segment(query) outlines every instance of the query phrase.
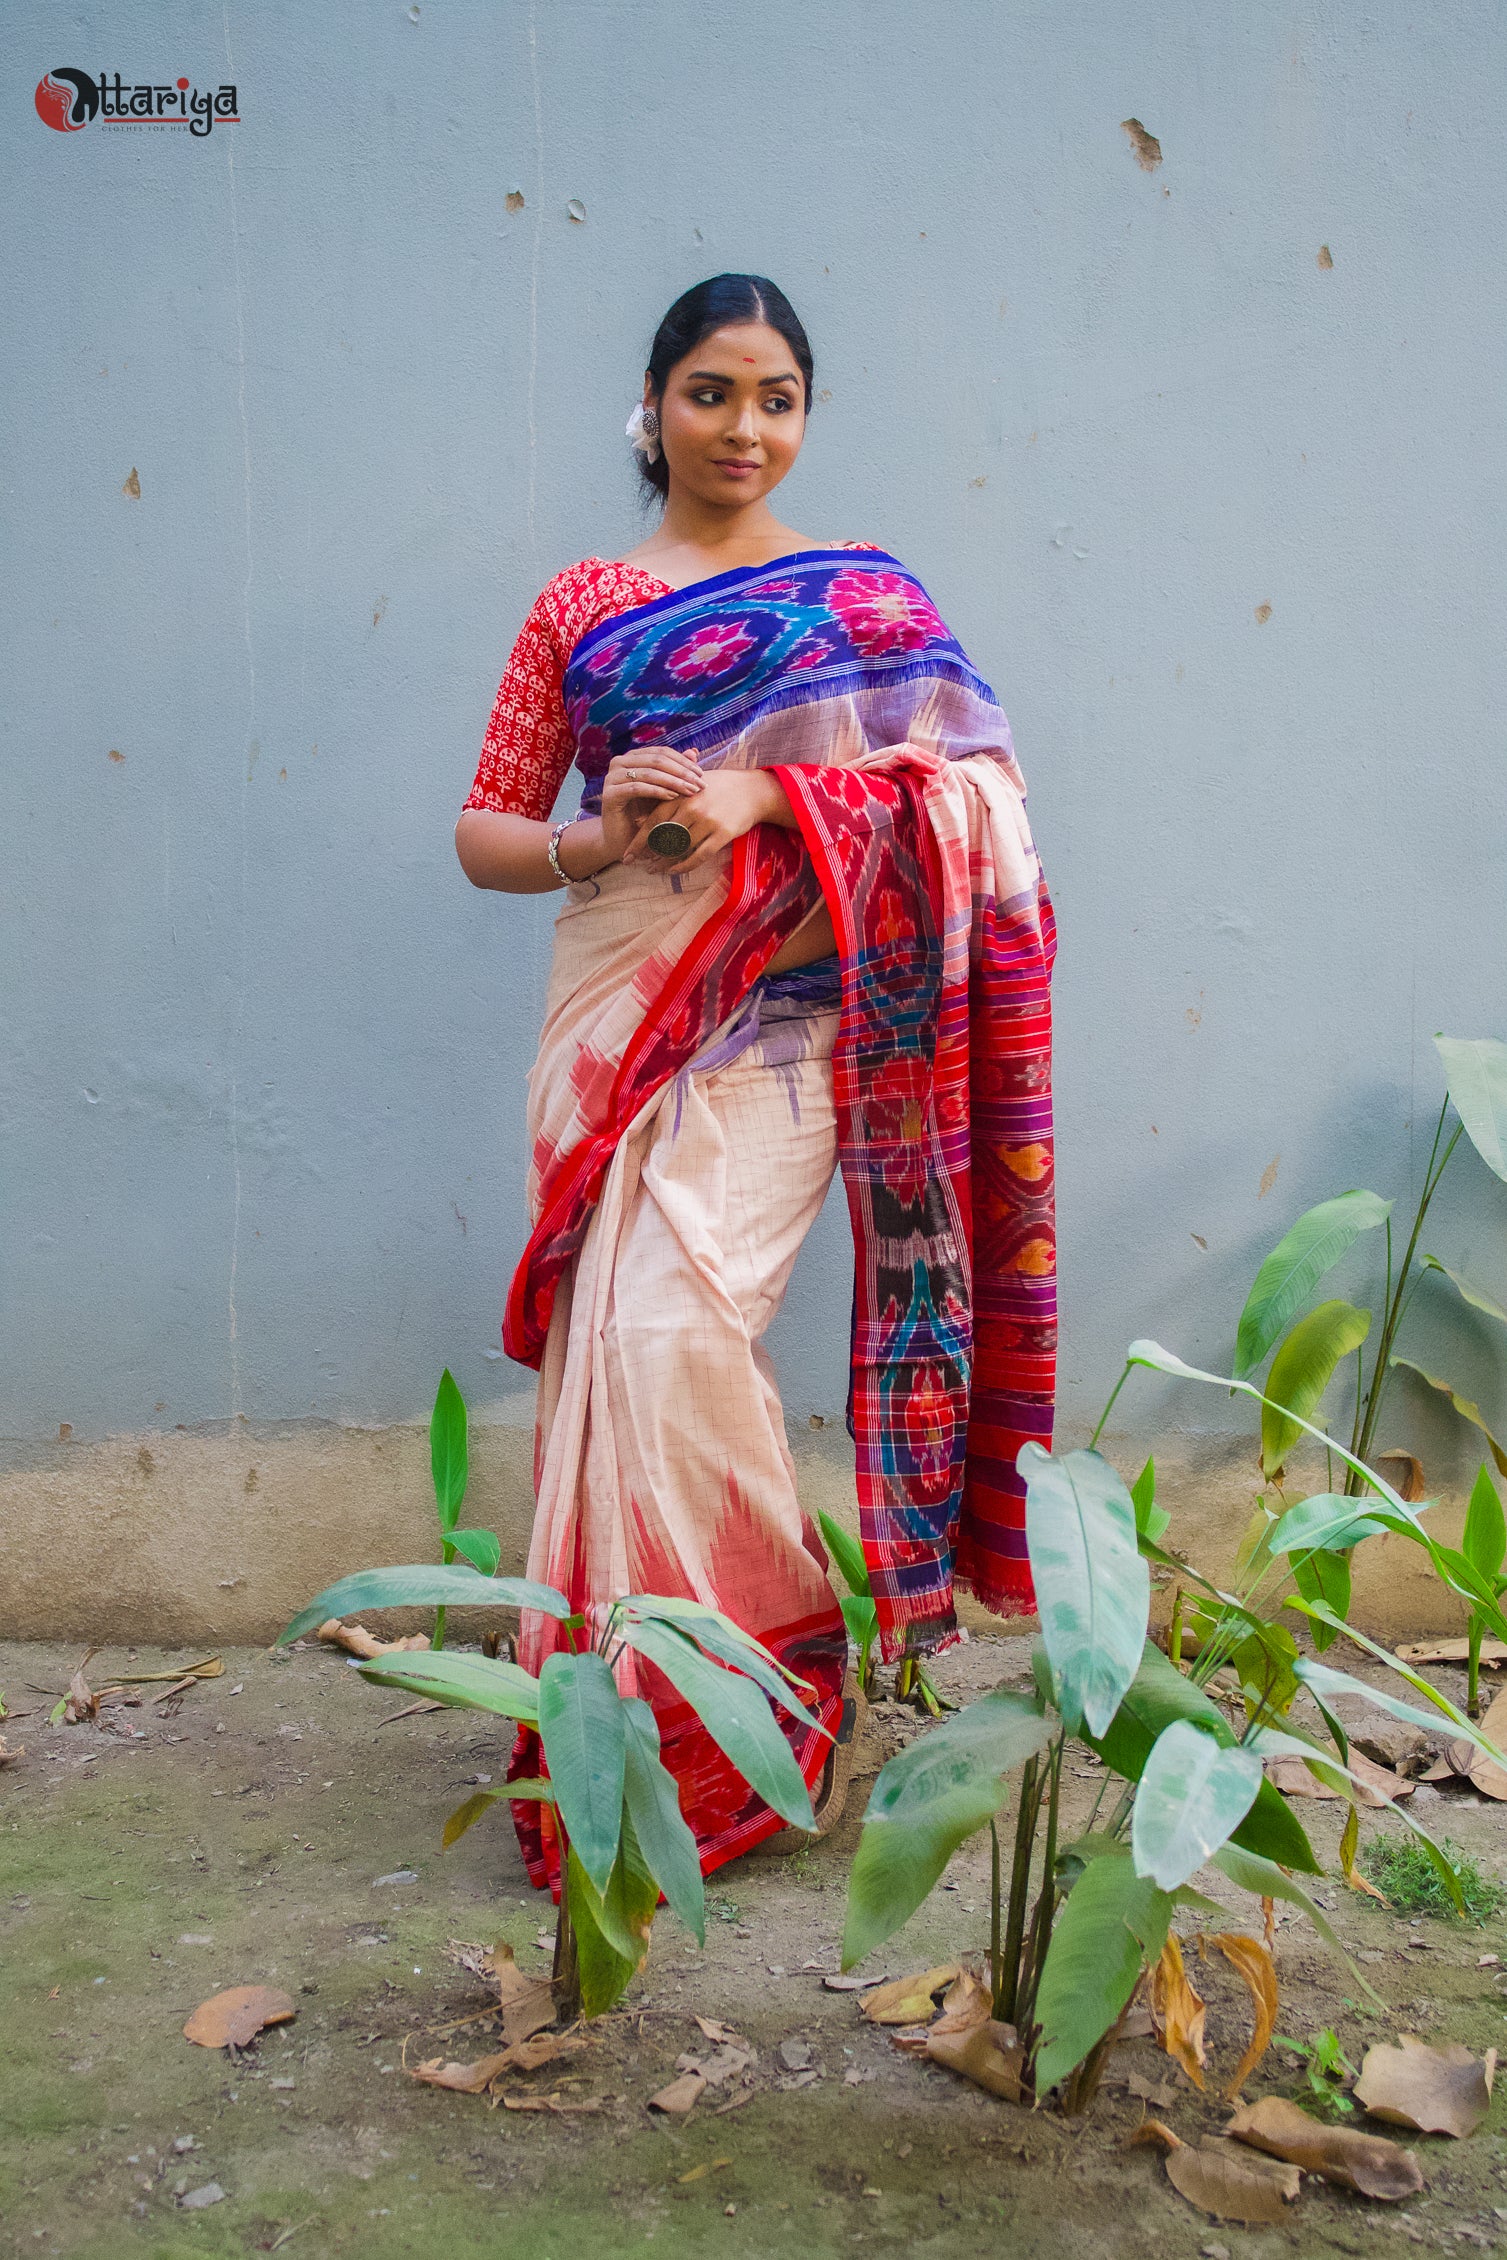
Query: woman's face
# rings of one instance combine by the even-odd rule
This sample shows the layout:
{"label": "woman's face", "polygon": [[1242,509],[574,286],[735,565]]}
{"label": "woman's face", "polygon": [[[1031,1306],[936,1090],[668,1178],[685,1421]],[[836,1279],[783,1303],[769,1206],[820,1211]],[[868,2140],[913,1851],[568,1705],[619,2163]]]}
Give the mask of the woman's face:
{"label": "woman's face", "polygon": [[804,384],[791,349],[779,332],[764,323],[752,322],[714,330],[669,372],[662,397],[656,402],[646,381],[644,401],[659,414],[661,445],[674,482],[705,502],[741,507],[768,494],[787,475],[800,449],[805,429]]}

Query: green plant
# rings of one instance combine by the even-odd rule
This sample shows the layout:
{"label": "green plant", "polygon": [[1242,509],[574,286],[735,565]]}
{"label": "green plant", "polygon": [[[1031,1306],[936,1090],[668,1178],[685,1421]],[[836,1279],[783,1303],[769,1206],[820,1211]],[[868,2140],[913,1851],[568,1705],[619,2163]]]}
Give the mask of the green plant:
{"label": "green plant", "polygon": [[1302,2058],[1307,2088],[1307,2103],[1323,2116],[1353,2114],[1354,2105],[1344,2087],[1359,2076],[1358,2068],[1346,2054],[1333,2030],[1326,2027],[1307,2042],[1276,2033],[1272,2043]]}
{"label": "green plant", "polygon": [[[1462,1536],[1462,1551],[1473,1569],[1487,1582],[1498,1602],[1507,1590],[1507,1578],[1503,1574],[1504,1559],[1507,1555],[1507,1518],[1485,1462],[1478,1473],[1468,1505]],[[1487,1616],[1479,1607],[1470,1609],[1467,1622],[1467,1711],[1474,1718],[1480,1709],[1479,1675],[1482,1640],[1489,1627]]]}
{"label": "green plant", "polygon": [[[1273,1518],[1250,1549],[1244,1591],[1228,1594],[1161,1546],[1166,1527],[1149,1462],[1133,1493],[1095,1448],[1055,1457],[1028,1443],[1018,1461],[1026,1480],[1026,1534],[1041,1621],[1033,1697],[999,1688],[891,1758],[874,1785],[851,1879],[842,1959],[849,1968],[889,1937],[922,1904],[960,1844],[987,1826],[992,1848],[990,1967],[994,2017],[1015,2028],[1023,2088],[1041,2098],[1058,2085],[1070,2110],[1091,2099],[1105,2051],[1145,1969],[1161,1961],[1177,1906],[1211,1907],[1189,1880],[1208,1861],[1255,1896],[1296,1902],[1336,1950],[1339,1940],[1291,1871],[1321,1872],[1304,1830],[1262,1771],[1266,1756],[1297,1755],[1358,1810],[1348,1742],[1334,1706],[1339,1695],[1360,1696],[1400,1719],[1430,1721],[1412,1704],[1303,1654],[1271,1610],[1288,1606],[1365,1647],[1484,1751],[1492,1748],[1446,1698],[1399,1660],[1351,1630],[1326,1598],[1307,1598],[1301,1572],[1318,1551],[1345,1552],[1372,1529],[1400,1529],[1443,1559],[1447,1573],[1481,1583],[1464,1559],[1437,1547],[1393,1489],[1362,1467],[1375,1502],[1331,1494]],[[1148,1638],[1149,1561],[1177,1572],[1191,1587],[1199,1650],[1186,1672]],[[1107,1775],[1084,1833],[1062,1842],[1060,1799],[1065,1747],[1076,1738],[1102,1759]],[[1236,1389],[1268,1403],[1252,1383],[1203,1374],[1150,1342],[1133,1343],[1094,1440],[1127,1378],[1139,1366]],[[1457,1900],[1461,1887],[1453,1865],[1413,1818],[1393,1804]],[[1245,1716],[1237,1727],[1206,1690],[1215,1673],[1234,1680]],[[1299,1729],[1287,1714],[1302,1691],[1313,1697],[1328,1740]],[[1018,1770],[1016,1821],[1008,1872],[999,1827]],[[1301,1431],[1320,1434],[1296,1408],[1276,1406]],[[1120,1786],[1106,1817],[1099,1815],[1115,1778]]]}
{"label": "green plant", "polygon": [[[876,1686],[878,1616],[861,1544],[824,1510],[818,1510],[818,1519],[827,1547],[850,1591],[838,1599],[846,1627],[858,1651],[858,1680],[863,1693],[872,1698]],[[919,1655],[903,1657],[897,1668],[895,1697],[937,1717],[953,1706],[939,1693]]]}
{"label": "green plant", "polygon": [[462,1653],[403,1652],[356,1666],[373,1683],[522,1722],[539,1733],[549,1776],[481,1790],[450,1815],[443,1837],[447,1849],[497,1800],[533,1799],[553,1806],[564,1881],[556,1936],[555,1983],[562,2014],[596,2016],[612,2007],[645,1957],[660,1895],[704,1944],[705,1903],[696,1841],[681,1812],[676,1782],[660,1761],[658,1728],[648,1702],[619,1694],[612,1665],[630,1648],[662,1671],[749,1785],[789,1824],[810,1830],[814,1816],[800,1769],[770,1706],[775,1703],[804,1725],[826,1733],[793,1690],[801,1686],[760,1644],[718,1611],[686,1599],[628,1595],[593,1613],[597,1629],[583,1645],[588,1622],[556,1589],[532,1580],[490,1576],[454,1564],[406,1566],[355,1573],[320,1593],[280,1635],[280,1647],[327,1619],[360,1610],[409,1606],[520,1607],[557,1619],[568,1645],[547,1657],[537,1678],[510,1661]]}
{"label": "green plant", "polygon": [[1411,1838],[1395,1839],[1376,1835],[1370,1839],[1360,1864],[1398,1913],[1450,1918],[1462,1916],[1479,1926],[1507,1909],[1507,1887],[1484,1874],[1476,1860],[1447,1838],[1440,1845],[1449,1858],[1459,1884],[1459,1902],[1444,1889],[1433,1864]]}
{"label": "green plant", "polygon": [[[442,1549],[442,1562],[449,1565],[458,1555],[487,1577],[495,1576],[500,1560],[500,1541],[491,1530],[455,1528],[469,1479],[467,1407],[447,1366],[441,1375],[430,1423],[431,1470]],[[444,1648],[445,1607],[436,1609],[431,1645],[435,1651]]]}
{"label": "green plant", "polygon": [[818,1510],[818,1520],[828,1551],[850,1590],[838,1600],[846,1627],[858,1651],[858,1681],[865,1696],[873,1695],[878,1627],[878,1617],[862,1547],[857,1540],[824,1510]]}
{"label": "green plant", "polygon": [[[1507,1477],[1507,1454],[1475,1404],[1397,1349],[1403,1322],[1426,1273],[1445,1278],[1471,1309],[1507,1328],[1507,1310],[1419,1246],[1425,1220],[1460,1138],[1467,1136],[1492,1174],[1507,1182],[1507,1046],[1495,1039],[1465,1040],[1438,1035],[1434,1040],[1446,1073],[1446,1089],[1423,1182],[1400,1264],[1394,1260],[1392,1203],[1367,1190],[1352,1190],[1321,1203],[1298,1218],[1261,1265],[1238,1323],[1234,1370],[1245,1381],[1271,1356],[1261,1424],[1261,1454],[1264,1477],[1280,1488],[1287,1459],[1342,1363],[1353,1354],[1357,1368],[1344,1495],[1360,1497],[1393,1373],[1411,1369],[1484,1433],[1498,1472]],[[1372,1332],[1372,1311],[1338,1298],[1305,1309],[1319,1283],[1361,1237],[1379,1227],[1384,1229],[1385,1259],[1380,1322],[1367,1371],[1366,1348]],[[1458,1119],[1449,1131],[1451,1106]]]}

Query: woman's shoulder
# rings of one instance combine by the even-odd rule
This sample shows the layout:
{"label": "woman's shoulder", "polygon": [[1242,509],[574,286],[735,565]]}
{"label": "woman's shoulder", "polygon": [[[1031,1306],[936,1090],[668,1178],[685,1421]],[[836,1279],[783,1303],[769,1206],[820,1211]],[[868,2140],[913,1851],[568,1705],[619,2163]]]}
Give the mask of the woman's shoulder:
{"label": "woman's shoulder", "polygon": [[533,605],[532,621],[559,641],[565,655],[587,630],[613,615],[662,595],[667,585],[644,567],[625,560],[592,555],[563,568],[546,585]]}

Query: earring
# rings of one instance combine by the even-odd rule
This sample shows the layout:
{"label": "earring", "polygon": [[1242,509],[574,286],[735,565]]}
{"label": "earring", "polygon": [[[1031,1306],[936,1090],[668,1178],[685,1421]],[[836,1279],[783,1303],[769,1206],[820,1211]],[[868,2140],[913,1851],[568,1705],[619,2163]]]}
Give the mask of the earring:
{"label": "earring", "polygon": [[659,434],[659,419],[655,408],[637,404],[631,414],[626,427],[626,434],[635,449],[643,454],[650,463],[657,461],[660,455]]}

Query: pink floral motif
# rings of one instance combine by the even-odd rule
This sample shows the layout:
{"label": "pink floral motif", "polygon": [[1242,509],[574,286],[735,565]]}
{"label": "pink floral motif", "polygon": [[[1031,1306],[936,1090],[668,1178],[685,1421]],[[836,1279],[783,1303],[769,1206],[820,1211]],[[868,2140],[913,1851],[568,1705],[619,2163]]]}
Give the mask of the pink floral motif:
{"label": "pink floral motif", "polygon": [[949,631],[937,611],[915,585],[899,574],[857,572],[840,575],[831,585],[827,601],[858,651],[865,656],[920,649],[931,642],[949,640]]}
{"label": "pink floral motif", "polygon": [[576,755],[582,769],[589,772],[598,769],[605,769],[611,758],[611,734],[599,724],[588,724],[581,728],[576,739]]}
{"label": "pink floral motif", "polygon": [[584,664],[586,672],[594,676],[605,674],[619,665],[623,655],[623,646],[617,640],[609,640],[589,655]]}
{"label": "pink floral motif", "polygon": [[785,662],[790,671],[808,670],[816,667],[837,648],[830,639],[807,635],[795,646]]}
{"label": "pink floral motif", "polygon": [[740,622],[727,620],[710,622],[695,630],[688,640],[667,655],[665,662],[666,670],[679,681],[690,682],[714,678],[725,673],[755,645],[756,640]]}

